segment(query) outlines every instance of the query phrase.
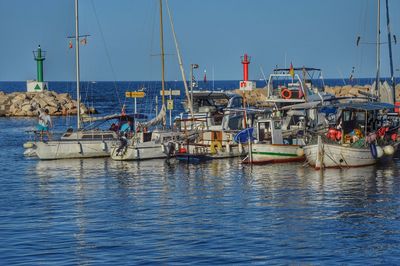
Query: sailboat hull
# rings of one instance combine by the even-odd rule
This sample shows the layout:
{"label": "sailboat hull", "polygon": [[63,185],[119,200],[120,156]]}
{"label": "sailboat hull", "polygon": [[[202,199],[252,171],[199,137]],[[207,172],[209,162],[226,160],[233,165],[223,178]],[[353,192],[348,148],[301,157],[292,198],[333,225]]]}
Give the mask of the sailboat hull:
{"label": "sailboat hull", "polygon": [[35,151],[40,160],[45,160],[62,159],[85,158],[89,158],[106,157],[110,156],[111,147],[113,142],[112,140],[88,140],[74,141],[59,141],[39,142],[35,143],[36,147]]}
{"label": "sailboat hull", "polygon": [[119,144],[112,147],[111,158],[114,160],[120,161],[139,160],[158,159],[167,158],[167,153],[164,152],[163,144],[151,142],[140,143],[138,144],[132,144],[125,147],[120,148]]}

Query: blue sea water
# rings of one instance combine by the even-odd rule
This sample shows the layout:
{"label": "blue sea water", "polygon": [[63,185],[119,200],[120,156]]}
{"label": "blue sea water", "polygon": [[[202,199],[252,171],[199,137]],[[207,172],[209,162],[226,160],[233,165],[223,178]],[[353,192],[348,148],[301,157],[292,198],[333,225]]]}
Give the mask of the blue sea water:
{"label": "blue sea water", "polygon": [[[239,159],[219,160],[197,165],[189,165],[161,160],[134,162],[118,162],[106,159],[43,161],[24,158],[22,145],[27,138],[25,132],[36,124],[35,118],[0,118],[0,265],[162,265],[207,265],[230,264],[238,265],[325,264],[400,264],[400,159],[396,155],[393,161],[386,164],[353,169],[332,169],[322,173],[299,164],[286,164],[259,166],[241,165]],[[124,91],[146,86],[149,96],[158,94],[158,83],[131,82],[89,82],[84,84],[83,98],[104,114],[120,110],[119,101],[124,102]],[[2,82],[0,91],[24,91],[25,83]],[[49,83],[57,92],[74,92],[74,83]],[[141,112],[152,112],[155,100],[146,98],[138,101]],[[68,123],[74,123],[74,118],[54,118],[57,130],[62,131]],[[216,82],[215,89],[227,89],[237,87],[237,82]],[[172,82],[167,87],[180,88],[178,84]],[[131,100],[125,104],[133,109]]]}

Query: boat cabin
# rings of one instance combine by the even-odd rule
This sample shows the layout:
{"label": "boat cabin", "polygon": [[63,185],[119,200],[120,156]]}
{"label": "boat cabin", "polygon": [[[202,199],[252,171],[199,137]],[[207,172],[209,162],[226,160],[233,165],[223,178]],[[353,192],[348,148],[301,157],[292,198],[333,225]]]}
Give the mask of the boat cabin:
{"label": "boat cabin", "polygon": [[[304,67],[300,68],[278,68],[274,69],[273,73],[269,77],[267,87],[267,102],[271,102],[280,107],[285,106],[289,104],[293,104],[305,102],[305,100],[308,96],[318,92],[318,84],[313,84],[314,78],[315,73],[321,72],[321,70],[316,68],[311,68]],[[303,79],[299,76],[302,75]],[[300,71],[303,74],[299,74]]]}
{"label": "boat cabin", "polygon": [[358,141],[361,141],[365,143],[365,139],[370,133],[374,133],[378,135],[382,134],[385,135],[385,132],[379,132],[387,128],[388,130],[392,123],[385,114],[386,110],[394,109],[392,104],[377,102],[350,102],[348,103],[336,104],[337,109],[336,122],[328,131],[327,135],[328,139],[340,142],[344,144],[352,144]]}
{"label": "boat cabin", "polygon": [[186,101],[183,104],[185,108],[185,113],[181,113],[179,118],[174,121],[181,130],[189,130],[194,128],[198,128],[214,130],[221,130],[225,115],[224,110],[228,108],[243,108],[243,103],[242,96],[228,92],[220,91],[193,91],[193,119],[189,111],[189,107]]}
{"label": "boat cabin", "polygon": [[256,142],[261,143],[279,145],[297,145],[304,144],[303,140],[298,138],[298,133],[300,129],[298,127],[296,131],[288,130],[283,129],[284,124],[284,120],[280,117],[271,117],[269,118],[261,119],[257,121],[255,126],[256,128],[255,132],[256,136]]}
{"label": "boat cabin", "polygon": [[283,140],[282,129],[282,120],[279,118],[267,118],[269,119],[264,119],[257,121],[256,126],[256,139],[257,139],[259,143],[280,144],[284,144]]}

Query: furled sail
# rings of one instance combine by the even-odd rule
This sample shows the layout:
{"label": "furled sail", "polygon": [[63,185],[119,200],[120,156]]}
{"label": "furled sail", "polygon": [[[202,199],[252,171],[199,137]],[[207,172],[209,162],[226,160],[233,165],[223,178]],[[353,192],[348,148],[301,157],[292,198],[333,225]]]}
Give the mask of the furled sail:
{"label": "furled sail", "polygon": [[144,123],[140,124],[140,126],[145,127],[149,127],[161,124],[165,121],[166,117],[166,109],[165,105],[163,105],[159,113],[156,117],[149,121]]}

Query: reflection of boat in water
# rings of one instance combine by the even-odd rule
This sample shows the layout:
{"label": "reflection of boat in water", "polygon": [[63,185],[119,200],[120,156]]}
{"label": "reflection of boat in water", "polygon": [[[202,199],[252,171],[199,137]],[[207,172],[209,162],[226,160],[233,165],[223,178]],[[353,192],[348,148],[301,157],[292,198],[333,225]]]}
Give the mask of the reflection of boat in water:
{"label": "reflection of boat in water", "polygon": [[37,161],[36,168],[36,174],[40,177],[49,177],[53,178],[66,177],[89,177],[104,176],[104,171],[108,171],[110,164],[110,159],[106,158],[90,158],[86,159],[81,159],[59,160],[41,160]]}

